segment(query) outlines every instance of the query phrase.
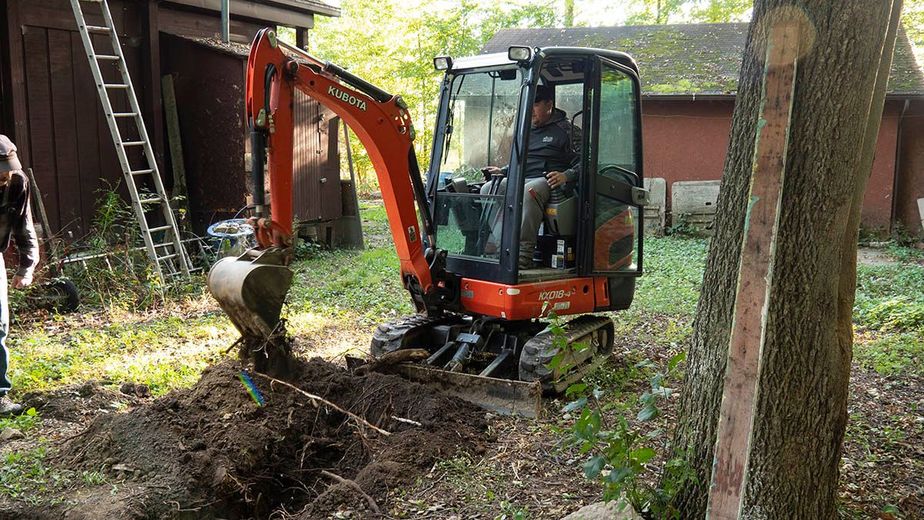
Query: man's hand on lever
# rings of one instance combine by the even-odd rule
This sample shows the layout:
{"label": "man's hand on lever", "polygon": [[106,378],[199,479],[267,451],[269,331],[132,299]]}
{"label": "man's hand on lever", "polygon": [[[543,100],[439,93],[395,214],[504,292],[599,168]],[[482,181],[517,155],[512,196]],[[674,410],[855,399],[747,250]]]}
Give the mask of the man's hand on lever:
{"label": "man's hand on lever", "polygon": [[556,171],[551,171],[546,174],[546,178],[549,185],[552,189],[558,188],[564,185],[568,180],[564,172]]}
{"label": "man's hand on lever", "polygon": [[493,180],[493,178],[498,177],[503,177],[504,175],[503,170],[496,166],[488,166],[480,169],[483,174],[486,182]]}

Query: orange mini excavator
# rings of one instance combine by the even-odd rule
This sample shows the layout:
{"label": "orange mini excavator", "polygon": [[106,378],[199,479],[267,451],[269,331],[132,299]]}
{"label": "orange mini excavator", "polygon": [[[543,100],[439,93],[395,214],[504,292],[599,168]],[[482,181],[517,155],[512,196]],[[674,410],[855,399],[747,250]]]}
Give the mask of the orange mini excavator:
{"label": "orange mini excavator", "polygon": [[[256,234],[260,246],[237,258],[225,258],[214,265],[209,276],[209,289],[243,335],[246,344],[259,346],[278,332],[281,308],[293,276],[287,265],[291,258],[294,90],[300,90],[340,116],[366,147],[377,174],[405,286],[416,306],[417,314],[379,325],[372,337],[371,356],[380,360],[404,349],[426,350],[424,359],[392,366],[406,377],[439,385],[487,408],[529,415],[537,413],[540,394],[563,391],[613,350],[613,321],[590,313],[626,309],[632,301],[636,278],[642,274],[642,207],[648,199],[642,181],[640,90],[637,65],[629,55],[616,51],[569,47],[509,47],[509,52],[454,59],[445,55],[434,59],[435,68],[444,72],[429,169],[424,181],[413,148],[415,133],[405,101],[336,66],[280,41],[266,28],[257,34],[249,55],[246,104],[252,139]],[[531,139],[531,112],[539,87],[545,100],[551,95],[559,127],[571,133],[574,181],[553,190],[543,205],[525,185],[527,168],[536,171],[542,139]],[[543,216],[537,237],[521,237],[524,204],[540,204]],[[261,187],[268,158],[271,219],[266,215]],[[522,243],[536,244],[525,268],[520,249]],[[551,313],[562,327],[548,327]],[[491,174],[507,181],[489,183]]]}

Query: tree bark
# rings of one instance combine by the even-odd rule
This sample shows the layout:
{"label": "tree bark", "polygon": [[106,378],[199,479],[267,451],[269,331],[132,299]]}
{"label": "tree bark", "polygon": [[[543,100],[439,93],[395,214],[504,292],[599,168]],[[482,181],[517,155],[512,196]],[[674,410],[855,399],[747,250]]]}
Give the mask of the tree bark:
{"label": "tree bark", "polygon": [[764,58],[769,28],[781,20],[797,20],[802,26],[802,52],[798,65],[772,285],[766,319],[766,332],[741,518],[835,518],[839,462],[847,417],[846,406],[853,337],[851,319],[856,281],[856,250],[860,204],[871,168],[902,0],[838,0],[757,0],[746,44],[717,214],[695,323],[677,429],[674,436],[675,449],[688,460],[698,480],[683,487],[673,500],[682,518],[701,518],[705,515],[728,350],[760,102]]}

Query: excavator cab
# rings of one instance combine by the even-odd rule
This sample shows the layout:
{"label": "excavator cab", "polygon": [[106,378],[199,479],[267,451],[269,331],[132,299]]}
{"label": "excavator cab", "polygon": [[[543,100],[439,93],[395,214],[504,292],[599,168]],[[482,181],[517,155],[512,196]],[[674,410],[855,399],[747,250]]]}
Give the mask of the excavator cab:
{"label": "excavator cab", "polygon": [[[256,235],[259,247],[236,258],[221,259],[209,272],[209,288],[243,336],[241,343],[250,352],[265,355],[274,338],[286,344],[278,314],[291,281],[293,134],[292,98],[297,89],[336,113],[365,146],[377,174],[404,285],[418,312],[377,326],[369,348],[374,367],[387,366],[406,377],[435,385],[492,410],[536,416],[541,394],[562,391],[602,361],[614,348],[613,320],[589,313],[628,308],[633,298],[636,278],[642,274],[642,210],[648,193],[643,189],[639,71],[632,57],[617,51],[563,47],[535,48],[514,46],[506,53],[463,58],[437,57],[433,65],[445,72],[429,169],[424,177],[416,161],[414,128],[405,102],[341,68],[278,40],[270,28],[257,33],[248,62],[246,106],[252,137]],[[555,134],[545,135],[533,123],[533,109],[538,92],[554,109]],[[544,184],[544,173],[567,168],[570,182],[553,190]],[[270,205],[262,201],[265,171],[270,177]],[[557,328],[548,327],[552,313],[562,320]]]}
{"label": "excavator cab", "polygon": [[[493,54],[453,60],[444,57],[437,61],[446,69],[427,185],[436,230],[434,247],[447,252],[447,270],[463,277],[507,285],[592,277],[606,280],[607,292],[580,312],[615,310],[629,307],[634,291],[634,279],[642,274],[642,219],[647,193],[643,188],[639,83],[636,63],[625,53],[585,48],[542,48],[513,47],[507,54]],[[554,91],[553,111],[560,127],[567,130],[572,146],[571,169],[577,172],[575,181],[553,190],[541,205],[543,217],[537,236],[523,236],[526,205],[540,204],[527,188],[537,171],[550,170],[555,157],[531,136],[531,112],[539,86]],[[500,191],[481,170],[488,166],[503,167],[506,190]],[[522,244],[536,243],[529,267],[518,267]],[[569,311],[571,302],[552,302],[553,310]]]}

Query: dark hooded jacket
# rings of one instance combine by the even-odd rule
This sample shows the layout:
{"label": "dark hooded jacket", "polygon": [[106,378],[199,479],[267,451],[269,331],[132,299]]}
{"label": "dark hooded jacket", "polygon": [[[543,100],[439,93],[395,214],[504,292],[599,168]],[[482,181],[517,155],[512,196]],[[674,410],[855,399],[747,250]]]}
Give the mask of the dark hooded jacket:
{"label": "dark hooded jacket", "polygon": [[[528,151],[524,175],[528,179],[544,177],[549,171],[559,171],[564,172],[570,182],[576,181],[580,170],[580,151],[582,136],[581,129],[570,124],[564,111],[555,108],[547,122],[539,127],[531,127],[529,134]],[[507,173],[506,166],[503,173]]]}
{"label": "dark hooded jacket", "polygon": [[0,187],[0,251],[5,252],[10,245],[11,239],[15,241],[19,259],[16,275],[31,277],[39,258],[39,253],[37,237],[32,218],[29,199],[30,195],[28,181],[25,174],[21,171],[13,171],[9,183],[5,186]]}

